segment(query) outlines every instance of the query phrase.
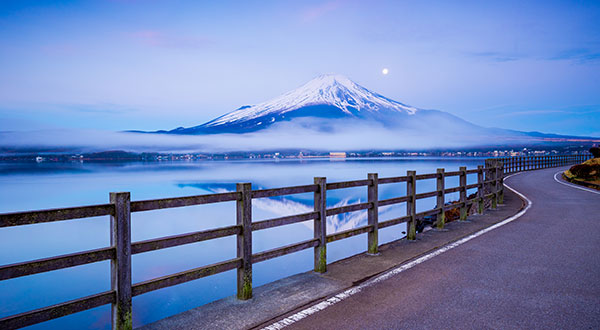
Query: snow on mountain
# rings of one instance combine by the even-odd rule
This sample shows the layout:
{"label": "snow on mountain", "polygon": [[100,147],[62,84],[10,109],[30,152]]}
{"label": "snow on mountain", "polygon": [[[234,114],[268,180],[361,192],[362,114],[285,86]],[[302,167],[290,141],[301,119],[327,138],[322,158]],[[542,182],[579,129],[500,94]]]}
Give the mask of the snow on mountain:
{"label": "snow on mountain", "polygon": [[392,111],[410,114],[414,114],[417,109],[387,98],[371,91],[355,83],[343,75],[333,74],[326,74],[315,78],[298,88],[269,101],[248,107],[244,107],[224,115],[203,125],[207,127],[248,120],[271,115],[281,115],[304,107],[318,105],[330,105],[339,108],[346,114],[351,116],[366,112],[370,113],[382,111]]}

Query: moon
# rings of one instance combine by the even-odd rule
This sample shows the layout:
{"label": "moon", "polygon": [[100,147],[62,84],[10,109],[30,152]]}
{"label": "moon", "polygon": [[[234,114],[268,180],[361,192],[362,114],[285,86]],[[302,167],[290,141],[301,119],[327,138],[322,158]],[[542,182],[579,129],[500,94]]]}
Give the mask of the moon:
{"label": "moon", "polygon": [[387,75],[389,72],[388,68],[384,68],[383,70],[382,68],[382,73],[383,75]]}

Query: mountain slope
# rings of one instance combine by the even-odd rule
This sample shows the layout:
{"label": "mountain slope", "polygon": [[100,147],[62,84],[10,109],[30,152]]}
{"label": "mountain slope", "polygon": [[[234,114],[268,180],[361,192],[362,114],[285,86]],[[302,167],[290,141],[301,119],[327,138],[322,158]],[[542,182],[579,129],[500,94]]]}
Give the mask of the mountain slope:
{"label": "mountain slope", "polygon": [[355,83],[346,77],[341,75],[328,74],[317,77],[298,88],[266,102],[251,106],[245,106],[201,125],[189,128],[179,128],[168,132],[177,134],[230,133],[242,133],[264,129],[278,122],[291,120],[295,118],[309,117],[311,118],[375,120],[381,122],[385,122],[391,118],[414,115],[420,111],[418,109],[390,99],[369,90]]}

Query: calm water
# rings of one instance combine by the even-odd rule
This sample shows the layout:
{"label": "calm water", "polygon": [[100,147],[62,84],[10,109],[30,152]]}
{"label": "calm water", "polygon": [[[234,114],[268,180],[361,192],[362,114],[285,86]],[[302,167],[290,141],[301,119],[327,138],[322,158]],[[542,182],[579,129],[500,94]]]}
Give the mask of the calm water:
{"label": "calm water", "polygon": [[[407,170],[415,170],[419,173],[431,173],[440,167],[452,172],[462,165],[472,169],[483,163],[483,159],[467,158],[371,158],[367,159],[330,160],[326,159],[266,161],[211,161],[164,163],[91,164],[81,163],[0,164],[0,213],[18,211],[107,203],[110,191],[130,191],[132,200],[136,200],[195,195],[235,190],[235,182],[251,182],[254,189],[311,184],[314,176],[325,176],[329,182],[363,179],[372,171],[382,177],[405,175]],[[105,247],[109,245],[109,217],[83,219],[0,229],[0,265]],[[104,291],[110,290],[109,261],[97,263],[9,280],[0,282],[0,318]],[[134,326],[138,326],[235,294],[235,270],[138,296],[133,299]],[[132,214],[132,241],[136,241],[208,229],[235,224],[235,202],[136,213]],[[132,258],[134,283],[236,257],[234,236],[135,255]],[[294,274],[310,270],[312,266],[312,248],[300,252],[256,264],[253,268],[254,287]],[[253,200],[253,220],[257,221],[312,210],[312,194],[299,194],[284,197]],[[305,222],[253,233],[253,249],[255,253],[312,238],[312,222]],[[110,329],[110,306],[103,306],[31,327],[35,329]],[[366,250],[366,234],[328,244],[328,263]],[[327,218],[327,234],[366,225],[366,210]],[[331,207],[366,201],[366,186],[328,192],[327,205]],[[401,224],[380,230],[380,244],[404,237],[405,226]],[[380,199],[405,195],[406,186],[402,183],[379,186]],[[380,208],[380,221],[405,215],[405,205]],[[417,183],[417,193],[435,190],[435,180],[424,180]],[[417,212],[434,207],[434,197],[417,201]],[[458,177],[445,179],[448,187],[457,186]],[[476,175],[468,175],[468,184],[476,182]],[[458,194],[449,194],[447,200],[458,200]]]}

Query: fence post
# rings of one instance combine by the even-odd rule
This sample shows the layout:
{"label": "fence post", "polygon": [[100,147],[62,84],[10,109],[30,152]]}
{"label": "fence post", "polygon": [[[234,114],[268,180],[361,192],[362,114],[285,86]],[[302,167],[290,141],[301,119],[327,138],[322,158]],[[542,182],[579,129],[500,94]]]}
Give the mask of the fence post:
{"label": "fence post", "polygon": [[504,178],[504,163],[501,161],[497,163],[496,176],[497,181],[498,201],[499,204],[504,204],[504,186],[503,182]]}
{"label": "fence post", "polygon": [[539,168],[543,169],[544,167],[545,169],[545,156],[540,156],[540,164]]}
{"label": "fence post", "polygon": [[498,201],[498,184],[497,173],[498,163],[495,161],[490,164],[490,166],[487,172],[489,176],[489,177],[486,178],[487,181],[491,180],[493,181],[489,184],[490,190],[490,191],[493,195],[492,200],[492,204],[491,208],[494,209],[498,208],[497,207]]}
{"label": "fence post", "polygon": [[314,210],[320,214],[314,219],[314,238],[319,240],[319,245],[314,248],[314,272],[323,273],[327,271],[326,246],[326,177],[315,177],[314,182],[318,187],[314,195]]}
{"label": "fence post", "polygon": [[237,202],[237,225],[241,227],[241,232],[237,236],[237,257],[242,259],[242,265],[237,270],[237,298],[241,300],[247,300],[252,298],[252,212],[252,199],[251,192],[252,188],[251,183],[239,183],[236,185],[237,191],[241,193],[241,197]]}
{"label": "fence post", "polygon": [[460,193],[460,201],[461,205],[460,210],[460,220],[466,220],[467,218],[467,207],[466,203],[467,195],[467,188],[466,190],[467,181],[466,166],[465,168],[464,166],[459,168],[460,172],[459,183],[461,188]]}
{"label": "fence post", "polygon": [[415,218],[416,210],[416,201],[415,197],[416,193],[416,171],[407,171],[407,191],[406,195],[408,199],[406,203],[407,208],[406,211],[406,215],[410,217],[407,226],[407,240],[416,240],[416,216]]}
{"label": "fence post", "polygon": [[525,163],[525,158],[524,156],[520,156],[519,159],[519,167],[520,167],[519,171],[524,171],[525,169],[524,165]]}
{"label": "fence post", "polygon": [[445,184],[444,186],[445,181],[444,168],[437,168],[437,204],[436,208],[440,209],[437,215],[437,229],[443,229],[445,222],[445,216],[443,208],[445,203]]}
{"label": "fence post", "polygon": [[114,215],[110,216],[111,235],[110,239],[111,245],[115,250],[115,258],[111,260],[111,289],[116,292],[116,302],[111,305],[112,323],[112,328],[116,330],[127,330],[132,329],[132,299],[131,258],[131,227],[130,196],[130,192],[110,192],[110,201],[114,206]]}
{"label": "fence post", "polygon": [[371,181],[368,187],[368,200],[371,204],[368,210],[368,225],[372,226],[370,231],[368,233],[368,254],[378,254],[378,173],[369,173],[367,178]]}
{"label": "fence post", "polygon": [[478,213],[483,215],[484,209],[484,170],[482,165],[478,165],[477,169],[478,169],[477,175],[478,183],[478,189],[477,193],[478,197]]}

